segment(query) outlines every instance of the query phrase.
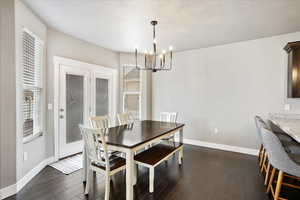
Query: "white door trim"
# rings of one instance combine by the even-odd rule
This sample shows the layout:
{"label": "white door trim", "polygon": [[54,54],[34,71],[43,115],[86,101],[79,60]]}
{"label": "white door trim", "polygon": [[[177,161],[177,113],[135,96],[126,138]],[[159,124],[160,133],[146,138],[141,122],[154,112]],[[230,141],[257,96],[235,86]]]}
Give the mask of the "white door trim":
{"label": "white door trim", "polygon": [[71,59],[57,56],[54,56],[54,82],[53,80],[54,88],[53,110],[54,130],[54,157],[56,161],[59,159],[59,134],[58,136],[59,130],[59,87],[60,73],[59,68],[60,70],[60,65],[72,66],[73,67],[88,69],[95,71],[100,70],[105,72],[109,72],[113,74],[112,81],[112,102],[113,106],[111,111],[113,116],[111,117],[115,116],[118,108],[117,101],[117,94],[119,88],[118,85],[118,70],[113,68],[105,67],[98,65],[87,63]]}

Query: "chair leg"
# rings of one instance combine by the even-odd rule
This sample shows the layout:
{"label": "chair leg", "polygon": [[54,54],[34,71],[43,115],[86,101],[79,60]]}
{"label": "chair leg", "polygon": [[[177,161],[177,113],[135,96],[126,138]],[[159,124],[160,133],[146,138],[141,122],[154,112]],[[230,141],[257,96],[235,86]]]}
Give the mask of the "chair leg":
{"label": "chair leg", "polygon": [[133,181],[133,185],[136,185],[137,181],[137,174],[138,168],[137,164],[134,163],[133,171],[134,169],[133,173],[134,173],[133,177],[134,177]]}
{"label": "chair leg", "polygon": [[270,162],[268,162],[268,164],[266,174],[265,180],[264,184],[267,185],[268,181],[267,183],[268,180],[270,168]]}
{"label": "chair leg", "polygon": [[179,151],[178,159],[179,165],[182,165],[183,155],[183,149],[182,147]]}
{"label": "chair leg", "polygon": [[271,174],[269,182],[267,189],[267,193],[269,193],[271,189],[273,182],[276,170],[276,168],[273,168]]}
{"label": "chair leg", "polygon": [[90,182],[91,175],[91,171],[88,167],[87,171],[86,180],[85,195],[88,195],[89,191],[90,184],[91,180]]}
{"label": "chair leg", "polygon": [[279,196],[281,189],[283,177],[283,171],[279,171],[278,178],[277,182],[276,187],[275,193],[274,200],[278,200],[279,198]]}
{"label": "chair leg", "polygon": [[105,200],[109,200],[110,192],[110,175],[106,175],[105,180]]}
{"label": "chair leg", "polygon": [[150,167],[149,170],[149,192],[152,193],[153,193],[154,189],[154,167]]}

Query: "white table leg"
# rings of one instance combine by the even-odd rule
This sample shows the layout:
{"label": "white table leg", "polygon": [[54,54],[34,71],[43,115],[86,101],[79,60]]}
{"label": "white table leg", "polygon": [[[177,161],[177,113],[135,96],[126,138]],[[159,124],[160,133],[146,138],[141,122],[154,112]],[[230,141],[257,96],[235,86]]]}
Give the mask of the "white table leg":
{"label": "white table leg", "polygon": [[182,143],[183,143],[183,128],[181,128],[179,132],[179,142]]}
{"label": "white table leg", "polygon": [[[179,156],[178,157],[180,166],[182,164],[183,156],[183,146],[179,151]],[[182,145],[183,143],[183,128],[181,128],[179,132],[179,141]]]}
{"label": "white table leg", "polygon": [[133,200],[133,194],[134,172],[133,170],[134,166],[134,154],[129,148],[126,153],[126,200]]}

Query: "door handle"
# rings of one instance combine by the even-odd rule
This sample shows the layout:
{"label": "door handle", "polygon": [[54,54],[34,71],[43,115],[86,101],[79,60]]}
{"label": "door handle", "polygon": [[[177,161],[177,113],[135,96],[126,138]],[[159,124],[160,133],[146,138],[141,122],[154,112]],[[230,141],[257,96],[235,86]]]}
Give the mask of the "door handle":
{"label": "door handle", "polygon": [[65,110],[62,108],[59,110],[62,112]]}
{"label": "door handle", "polygon": [[65,117],[62,115],[60,115],[59,118],[62,119]]}

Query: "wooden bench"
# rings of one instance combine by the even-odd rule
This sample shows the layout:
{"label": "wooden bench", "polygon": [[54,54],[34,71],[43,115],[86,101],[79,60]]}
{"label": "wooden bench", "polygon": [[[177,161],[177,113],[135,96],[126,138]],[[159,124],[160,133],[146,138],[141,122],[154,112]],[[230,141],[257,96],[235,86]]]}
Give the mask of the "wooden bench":
{"label": "wooden bench", "polygon": [[179,151],[179,155],[178,160],[180,165],[182,164],[183,148],[183,144],[170,142],[164,142],[155,145],[148,149],[138,154],[134,157],[136,164],[144,166],[149,168],[149,192],[153,193],[154,189],[154,168],[161,163],[169,158],[173,155],[178,151]]}

